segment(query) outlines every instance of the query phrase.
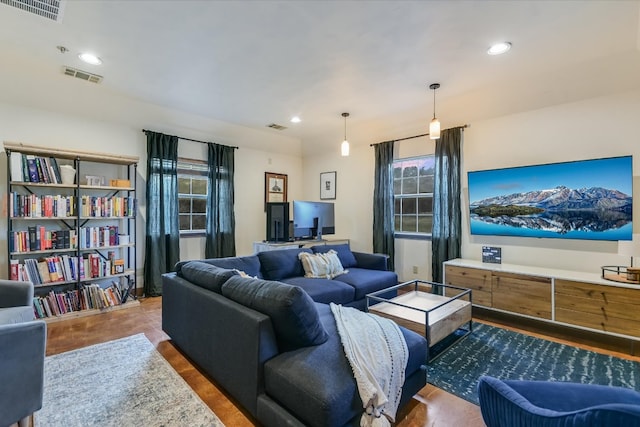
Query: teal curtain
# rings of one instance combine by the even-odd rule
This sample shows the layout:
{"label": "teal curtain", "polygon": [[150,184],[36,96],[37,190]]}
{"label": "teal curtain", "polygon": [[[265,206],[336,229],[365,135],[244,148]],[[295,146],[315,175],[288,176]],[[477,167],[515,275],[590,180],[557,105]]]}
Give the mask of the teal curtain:
{"label": "teal curtain", "polygon": [[147,171],[146,204],[147,219],[146,228],[144,274],[144,292],[146,296],[158,296],[162,294],[162,286],[161,275],[174,269],[175,264],[179,261],[179,228],[177,178],[178,137],[166,135],[149,131],[145,131],[147,138]]}
{"label": "teal curtain", "polygon": [[388,269],[394,271],[394,255],[395,251],[394,228],[394,201],[393,178],[393,162],[394,140],[374,145],[375,157],[374,191],[373,204],[373,251],[376,253],[381,253],[389,256],[389,260]]}
{"label": "teal curtain", "polygon": [[462,127],[442,130],[440,139],[436,140],[435,153],[435,168],[433,202],[432,255],[432,278],[434,282],[441,283],[443,278],[443,262],[461,256],[461,237],[460,160]]}
{"label": "teal curtain", "polygon": [[235,237],[234,192],[234,147],[208,143],[208,178],[209,182],[207,198],[206,236],[205,257],[210,258],[236,256]]}

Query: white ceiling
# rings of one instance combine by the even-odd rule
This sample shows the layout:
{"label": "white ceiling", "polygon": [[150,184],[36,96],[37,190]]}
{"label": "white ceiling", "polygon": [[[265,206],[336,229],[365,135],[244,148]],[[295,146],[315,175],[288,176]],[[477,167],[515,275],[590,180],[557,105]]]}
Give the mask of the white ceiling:
{"label": "white ceiling", "polygon": [[[94,99],[97,117],[105,90],[113,97],[150,103],[232,123],[301,139],[306,152],[330,144],[336,148],[343,135],[343,110],[352,113],[348,121],[349,140],[367,143],[407,136],[424,126],[424,132],[433,113],[433,92],[427,87],[434,81],[442,84],[436,95],[436,112],[446,128],[482,119],[627,90],[640,89],[640,1],[170,1],[66,0],[61,21],[55,22],[0,3],[0,56],[2,60],[0,100],[38,105],[55,96],[61,109],[65,100]],[[95,86],[79,80],[64,84],[64,94],[59,92],[63,64],[103,75],[103,82]],[[485,53],[490,43],[509,40],[514,48],[506,55],[491,57]],[[100,67],[80,63],[77,52],[93,51],[105,61]],[[282,132],[264,128],[271,122],[289,127]],[[293,124],[288,121],[292,115],[300,115],[303,123]],[[64,45],[70,52],[61,55],[57,46]]]}

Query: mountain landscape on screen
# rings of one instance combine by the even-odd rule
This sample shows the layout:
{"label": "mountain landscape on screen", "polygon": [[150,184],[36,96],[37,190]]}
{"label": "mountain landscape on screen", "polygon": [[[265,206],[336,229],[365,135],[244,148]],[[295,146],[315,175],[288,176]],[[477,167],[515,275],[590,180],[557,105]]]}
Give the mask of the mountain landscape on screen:
{"label": "mountain landscape on screen", "polygon": [[607,189],[599,187],[572,189],[565,186],[559,186],[555,188],[501,195],[472,202],[470,206],[470,212],[473,220],[495,225],[565,234],[572,231],[587,232],[601,232],[618,229],[631,222],[632,197],[620,191]]}

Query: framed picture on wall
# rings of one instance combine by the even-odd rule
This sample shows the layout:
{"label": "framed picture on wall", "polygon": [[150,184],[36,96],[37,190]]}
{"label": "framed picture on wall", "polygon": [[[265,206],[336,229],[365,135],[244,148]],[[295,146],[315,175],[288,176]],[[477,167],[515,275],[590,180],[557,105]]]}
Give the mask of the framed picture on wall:
{"label": "framed picture on wall", "polygon": [[332,171],[330,172],[322,172],[320,175],[320,199],[325,200],[336,199],[336,181],[337,171]]}
{"label": "framed picture on wall", "polygon": [[282,202],[287,202],[287,192],[288,178],[286,174],[282,174],[269,172],[265,172],[265,203]]}

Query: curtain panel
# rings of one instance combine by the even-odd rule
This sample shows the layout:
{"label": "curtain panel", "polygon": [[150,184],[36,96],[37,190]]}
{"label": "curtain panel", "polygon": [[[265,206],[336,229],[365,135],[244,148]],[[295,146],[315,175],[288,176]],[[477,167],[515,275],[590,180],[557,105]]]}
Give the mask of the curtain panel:
{"label": "curtain panel", "polygon": [[147,170],[146,203],[147,218],[145,246],[144,279],[144,293],[148,296],[158,296],[162,294],[162,286],[161,275],[174,269],[175,264],[179,261],[180,252],[179,245],[179,228],[177,174],[178,142],[178,137],[149,131],[145,131],[147,138]]}
{"label": "curtain panel", "polygon": [[208,143],[208,170],[209,190],[207,196],[206,240],[205,249],[205,258],[211,258],[236,256],[235,237],[234,192],[234,147]]}
{"label": "curtain panel", "polygon": [[376,253],[381,253],[389,256],[389,270],[394,271],[394,265],[395,244],[394,231],[394,201],[393,178],[393,162],[394,140],[374,145],[375,159],[374,191],[373,204],[373,251]]}
{"label": "curtain panel", "polygon": [[441,284],[443,277],[443,262],[460,256],[461,250],[461,205],[460,160],[462,127],[442,130],[440,139],[436,140],[435,153],[435,169],[433,202],[432,255],[432,280]]}

